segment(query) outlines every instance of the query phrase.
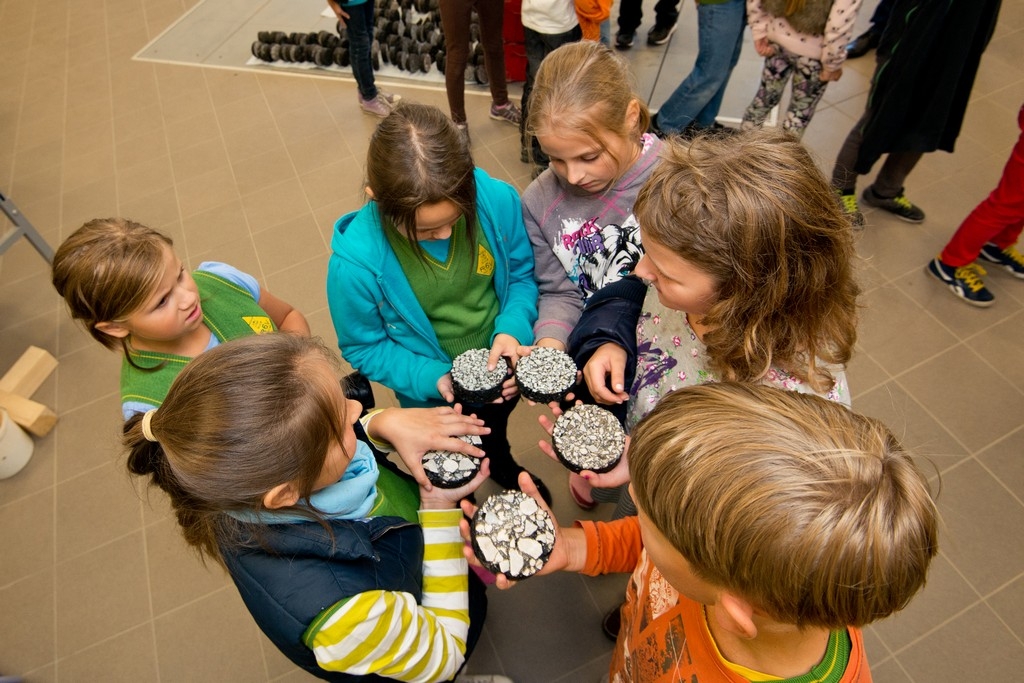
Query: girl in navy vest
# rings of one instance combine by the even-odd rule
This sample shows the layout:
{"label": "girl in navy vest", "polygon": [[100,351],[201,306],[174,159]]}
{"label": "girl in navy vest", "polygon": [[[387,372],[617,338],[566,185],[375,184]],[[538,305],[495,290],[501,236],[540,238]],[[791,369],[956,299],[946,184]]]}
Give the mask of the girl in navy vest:
{"label": "girl in navy vest", "polygon": [[133,417],[124,425],[130,473],[145,476],[167,493],[185,539],[204,558],[225,565],[259,627],[293,663],[326,680],[447,681],[456,675],[480,633],[485,608],[481,582],[468,571],[458,527],[462,515],[455,503],[472,492],[489,474],[486,459],[475,479],[458,489],[419,487],[384,458],[379,462],[362,438],[390,443],[411,467],[427,450],[444,449],[480,454],[456,436],[487,433],[480,420],[462,414],[458,408],[384,409],[359,420],[360,404],[345,397],[337,379],[337,356],[318,341],[295,335],[261,335],[230,341],[197,357],[178,375],[161,407]]}
{"label": "girl in navy vest", "polygon": [[[367,154],[365,191],[370,200],[361,210],[347,214],[336,222],[327,277],[328,304],[343,357],[365,376],[393,390],[403,407],[444,405],[453,403],[452,360],[467,349],[489,348],[489,370],[508,359],[515,366],[520,346],[532,344],[538,293],[534,278],[534,260],[523,222],[521,204],[515,189],[475,167],[468,145],[450,119],[434,106],[402,103],[373,132]],[[499,486],[515,490],[522,467],[513,458],[506,434],[507,421],[519,398],[515,383],[509,378],[497,403],[473,404],[470,409],[492,429],[482,446],[491,462],[491,477]],[[546,500],[551,499],[545,486],[535,479]]]}
{"label": "girl in navy vest", "polygon": [[228,339],[278,330],[309,336],[310,329],[302,313],[261,287],[255,278],[224,263],[206,261],[190,274],[174,251],[169,236],[125,218],[92,219],[69,236],[59,247],[53,261],[52,282],[73,315],[98,342],[111,349],[121,348],[124,353],[121,376],[122,409],[125,419],[159,405],[176,375],[194,357]]}

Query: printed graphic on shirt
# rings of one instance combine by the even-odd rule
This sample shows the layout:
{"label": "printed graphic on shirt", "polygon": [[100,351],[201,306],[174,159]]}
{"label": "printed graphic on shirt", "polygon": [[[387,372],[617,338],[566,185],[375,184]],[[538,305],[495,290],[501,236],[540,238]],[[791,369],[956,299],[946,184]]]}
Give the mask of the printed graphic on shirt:
{"label": "printed graphic on shirt", "polygon": [[642,255],[638,225],[634,216],[630,214],[622,225],[611,224],[600,226],[596,218],[584,219],[576,218],[563,220],[562,228],[556,236],[552,249],[571,280],[578,286],[585,300],[604,285],[618,280],[632,271]]}
{"label": "printed graphic on shirt", "polygon": [[495,261],[493,257],[483,245],[478,245],[478,257],[476,273],[479,275],[488,276],[494,275]]}
{"label": "printed graphic on shirt", "polygon": [[273,326],[269,317],[263,316],[243,316],[243,321],[252,329],[255,334],[261,334],[273,332]]}

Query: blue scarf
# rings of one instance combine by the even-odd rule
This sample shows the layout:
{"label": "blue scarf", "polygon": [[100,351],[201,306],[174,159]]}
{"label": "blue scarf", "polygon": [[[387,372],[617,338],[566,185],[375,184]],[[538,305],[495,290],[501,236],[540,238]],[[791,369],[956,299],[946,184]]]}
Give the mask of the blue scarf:
{"label": "blue scarf", "polygon": [[[357,441],[356,451],[350,463],[339,481],[313,493],[308,500],[309,507],[317,509],[328,519],[356,520],[365,518],[373,507],[377,494],[378,465],[369,447],[361,441]],[[231,516],[242,521],[254,523],[276,524],[308,522],[311,518],[286,511],[262,510],[260,511],[228,511]]]}

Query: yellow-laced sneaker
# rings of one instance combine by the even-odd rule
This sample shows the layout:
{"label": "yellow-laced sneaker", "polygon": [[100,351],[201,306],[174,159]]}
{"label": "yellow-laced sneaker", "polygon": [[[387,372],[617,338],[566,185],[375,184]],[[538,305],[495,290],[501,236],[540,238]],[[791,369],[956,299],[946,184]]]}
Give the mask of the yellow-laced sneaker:
{"label": "yellow-laced sneaker", "polygon": [[1004,249],[1000,249],[997,245],[990,243],[986,243],[982,248],[979,255],[981,259],[989,263],[1001,266],[1016,278],[1024,279],[1024,256],[1012,245]]}

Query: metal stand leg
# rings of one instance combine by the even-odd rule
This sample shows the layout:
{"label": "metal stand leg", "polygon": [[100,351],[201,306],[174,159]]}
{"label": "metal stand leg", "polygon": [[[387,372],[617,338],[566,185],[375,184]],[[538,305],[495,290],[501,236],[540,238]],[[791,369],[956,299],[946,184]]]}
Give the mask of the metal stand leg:
{"label": "metal stand leg", "polygon": [[6,233],[0,240],[0,254],[4,253],[18,239],[23,236],[27,238],[38,252],[47,262],[52,264],[54,254],[53,250],[34,227],[24,216],[13,202],[0,192],[0,208],[15,226]]}

